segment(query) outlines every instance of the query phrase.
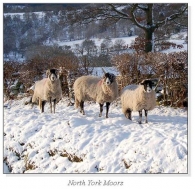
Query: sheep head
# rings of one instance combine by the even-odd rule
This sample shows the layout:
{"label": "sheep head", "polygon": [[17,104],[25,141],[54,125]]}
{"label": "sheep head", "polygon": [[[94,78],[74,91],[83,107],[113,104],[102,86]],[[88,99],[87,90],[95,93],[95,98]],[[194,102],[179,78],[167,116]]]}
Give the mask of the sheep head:
{"label": "sheep head", "polygon": [[47,78],[48,78],[52,81],[54,81],[59,78],[59,73],[57,69],[48,69],[46,72],[46,74]]}
{"label": "sheep head", "polygon": [[152,90],[152,86],[153,82],[151,81],[152,80],[147,79],[143,80],[140,84],[143,85],[144,89],[145,92],[150,93]]}
{"label": "sheep head", "polygon": [[103,83],[107,85],[111,85],[115,80],[115,75],[111,73],[107,72],[109,73],[105,73],[103,77]]}

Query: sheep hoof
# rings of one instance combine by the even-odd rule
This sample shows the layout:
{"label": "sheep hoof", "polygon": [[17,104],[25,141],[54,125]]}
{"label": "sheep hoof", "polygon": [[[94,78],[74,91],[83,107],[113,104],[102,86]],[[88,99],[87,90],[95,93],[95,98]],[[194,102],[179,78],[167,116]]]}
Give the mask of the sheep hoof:
{"label": "sheep hoof", "polygon": [[82,110],[80,110],[80,113],[84,115],[85,115],[85,112]]}
{"label": "sheep hoof", "polygon": [[126,116],[127,119],[132,120],[129,116]]}
{"label": "sheep hoof", "polygon": [[137,122],[140,124],[141,124],[141,121]]}
{"label": "sheep hoof", "polygon": [[148,121],[145,121],[145,123],[148,123]]}

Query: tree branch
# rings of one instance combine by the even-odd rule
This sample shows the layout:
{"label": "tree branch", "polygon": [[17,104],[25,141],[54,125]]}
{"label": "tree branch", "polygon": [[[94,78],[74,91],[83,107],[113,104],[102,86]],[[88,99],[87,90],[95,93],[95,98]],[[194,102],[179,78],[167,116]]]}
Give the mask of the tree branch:
{"label": "tree branch", "polygon": [[135,10],[138,6],[138,4],[133,4],[130,12],[131,20],[135,25],[144,30],[146,30],[146,27],[145,27],[138,22],[134,13]]}
{"label": "tree branch", "polygon": [[122,12],[116,9],[116,7],[112,4],[108,4],[112,9],[113,11],[124,17],[129,18],[129,15]]}
{"label": "tree branch", "polygon": [[143,7],[140,5],[137,6],[137,7],[142,10],[145,11],[149,10],[148,9],[148,7]]}
{"label": "tree branch", "polygon": [[164,20],[160,21],[155,24],[157,28],[158,27],[162,25],[166,24],[166,22],[168,22],[180,17],[187,9],[189,7],[187,6],[183,9],[185,10],[180,10],[182,11],[171,15],[170,16],[165,18]]}

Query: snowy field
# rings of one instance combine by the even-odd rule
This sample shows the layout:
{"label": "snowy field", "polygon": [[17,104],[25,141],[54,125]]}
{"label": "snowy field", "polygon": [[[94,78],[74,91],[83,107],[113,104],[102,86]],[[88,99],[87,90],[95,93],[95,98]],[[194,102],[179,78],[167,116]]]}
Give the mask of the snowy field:
{"label": "snowy field", "polygon": [[120,105],[112,104],[110,108],[109,118],[105,119],[105,106],[102,118],[98,117],[99,111],[99,105],[94,103],[86,103],[85,108],[86,116],[82,115],[72,106],[67,106],[67,99],[62,99],[57,105],[56,114],[50,114],[49,104],[46,104],[45,113],[40,113],[38,106],[31,107],[31,105],[24,105],[26,98],[21,100],[5,102],[4,107],[4,152],[3,157],[6,163],[4,163],[4,173],[101,173],[188,173],[188,125],[187,121],[188,117],[187,110],[183,109],[175,109],[168,107],[161,107],[157,106],[154,110],[149,111],[148,123],[138,124],[138,113],[134,112],[132,121],[126,119],[122,113]]}
{"label": "snowy field", "polygon": [[[130,37],[125,37],[115,38],[111,38],[112,43],[114,44],[116,40],[123,40],[125,44],[123,45],[127,45],[128,43],[129,47],[131,43],[134,42],[135,38],[139,36],[132,36]],[[65,45],[73,47],[78,44],[81,45],[84,40],[78,40],[74,41],[67,41],[63,42],[59,41],[55,41],[55,44],[56,42],[59,46],[63,46]],[[101,42],[102,43],[104,39],[94,38],[92,38],[90,39],[94,41],[96,46],[99,47],[101,46]]]}

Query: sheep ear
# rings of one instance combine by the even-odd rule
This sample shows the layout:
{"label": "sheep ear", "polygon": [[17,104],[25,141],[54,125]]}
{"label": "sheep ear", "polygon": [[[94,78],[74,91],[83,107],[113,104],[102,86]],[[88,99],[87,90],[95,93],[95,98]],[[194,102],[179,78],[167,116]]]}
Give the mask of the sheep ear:
{"label": "sheep ear", "polygon": [[49,68],[46,72],[46,76],[48,77],[50,73],[50,72]]}
{"label": "sheep ear", "polygon": [[140,85],[144,85],[144,81],[143,80],[140,84]]}
{"label": "sheep ear", "polygon": [[117,77],[113,74],[111,74],[114,81],[116,78]]}
{"label": "sheep ear", "polygon": [[106,74],[106,70],[105,72],[104,68],[102,68],[103,73]]}
{"label": "sheep ear", "polygon": [[56,70],[55,72],[57,76],[58,80],[60,76],[60,74],[59,70]]}

